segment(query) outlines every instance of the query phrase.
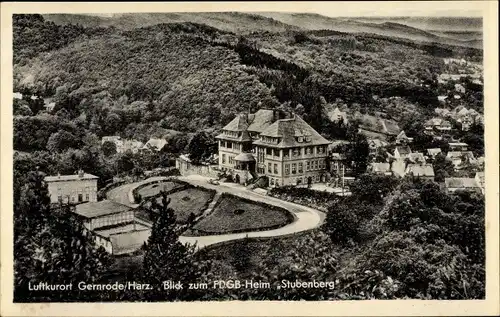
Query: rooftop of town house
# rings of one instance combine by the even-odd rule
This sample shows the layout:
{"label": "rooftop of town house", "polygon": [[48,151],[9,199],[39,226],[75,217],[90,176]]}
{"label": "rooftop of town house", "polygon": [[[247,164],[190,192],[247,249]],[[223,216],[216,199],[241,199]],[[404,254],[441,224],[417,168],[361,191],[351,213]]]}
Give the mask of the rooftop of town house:
{"label": "rooftop of town house", "polygon": [[144,148],[152,147],[158,149],[156,150],[161,150],[168,142],[164,139],[154,138],[150,138],[144,146]]}
{"label": "rooftop of town house", "polygon": [[109,200],[104,200],[97,202],[92,202],[80,204],[76,206],[75,213],[83,217],[88,218],[95,218],[113,214],[124,212],[131,210],[129,207]]}
{"label": "rooftop of town house", "polygon": [[449,142],[449,144],[451,147],[455,146],[457,147],[461,147],[468,146],[468,144],[463,142]]}
{"label": "rooftop of town house", "polygon": [[380,173],[390,172],[391,171],[391,167],[390,163],[370,163],[369,166],[369,170],[375,173],[379,172]]}
{"label": "rooftop of town house", "polygon": [[369,139],[368,142],[369,146],[373,148],[377,148],[387,146],[389,143],[385,141],[378,139]]}
{"label": "rooftop of town house", "polygon": [[434,155],[438,154],[442,152],[440,148],[429,148],[431,149],[427,149],[427,152],[428,154],[433,156]]}
{"label": "rooftop of town house", "polygon": [[475,178],[445,178],[445,186],[448,188],[479,188],[479,184],[477,182]]}
{"label": "rooftop of town house", "polygon": [[411,150],[409,146],[397,146],[395,147],[395,151],[397,150],[400,155],[407,155],[411,153]]}
{"label": "rooftop of town house", "polygon": [[419,152],[411,152],[413,153],[409,153],[408,158],[411,160],[415,162],[419,161],[420,162],[425,162],[425,157],[423,153]]}
{"label": "rooftop of town house", "polygon": [[450,151],[447,153],[447,157],[450,158],[460,158],[465,157],[470,159],[474,159],[474,155],[472,151]]}
{"label": "rooftop of town house", "polygon": [[[263,131],[259,136],[264,137],[275,138],[279,139],[277,144],[273,143],[273,147],[279,147],[283,148],[318,145],[327,145],[332,143],[327,140],[316,131],[299,116],[294,114],[292,118],[280,119],[276,121]],[[253,144],[262,145],[270,145],[266,141],[261,138],[260,140],[256,140]]]}
{"label": "rooftop of town house", "polygon": [[419,165],[421,164],[408,164],[406,171],[407,174],[411,174],[414,176],[429,177],[433,177],[435,176],[433,166],[429,164]]}
{"label": "rooftop of town house", "polygon": [[85,173],[81,174],[65,175],[47,176],[44,178],[45,182],[58,182],[71,181],[90,180],[94,179],[96,180],[100,177],[91,174]]}

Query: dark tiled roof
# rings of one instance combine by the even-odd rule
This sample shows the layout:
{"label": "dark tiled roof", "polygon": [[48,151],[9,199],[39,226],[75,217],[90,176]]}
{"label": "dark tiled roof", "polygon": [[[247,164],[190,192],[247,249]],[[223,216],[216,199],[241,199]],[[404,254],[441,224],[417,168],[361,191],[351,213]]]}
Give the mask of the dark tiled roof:
{"label": "dark tiled roof", "polygon": [[[276,147],[288,147],[314,145],[327,145],[331,143],[323,137],[317,132],[301,118],[296,115],[290,119],[281,119],[276,121],[261,133],[261,136],[273,137],[274,138],[280,138],[280,143],[272,145]],[[257,140],[253,144],[263,145],[267,145],[267,143],[261,140]],[[303,137],[305,142],[298,142],[297,137]],[[311,139],[308,141],[305,139],[307,138]]]}
{"label": "dark tiled roof", "polygon": [[475,188],[479,187],[479,186],[474,178],[445,178],[445,183],[447,188]]}
{"label": "dark tiled roof", "polygon": [[248,120],[245,114],[238,114],[235,118],[224,127],[223,130],[231,131],[236,132],[240,132],[246,130],[248,127]]}
{"label": "dark tiled roof", "polygon": [[273,115],[273,110],[260,109],[254,114],[249,117],[251,123],[248,127],[248,131],[253,132],[257,132],[259,133],[263,131],[273,123],[274,113]]}
{"label": "dark tiled roof", "polygon": [[132,209],[124,205],[107,200],[96,202],[91,202],[77,205],[76,208],[75,213],[86,218],[93,218],[123,212],[128,211]]}

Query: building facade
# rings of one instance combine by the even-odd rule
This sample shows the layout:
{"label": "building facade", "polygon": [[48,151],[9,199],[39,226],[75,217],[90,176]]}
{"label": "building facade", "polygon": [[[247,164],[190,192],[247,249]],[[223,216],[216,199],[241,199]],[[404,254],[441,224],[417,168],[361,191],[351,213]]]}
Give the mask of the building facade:
{"label": "building facade", "polygon": [[97,202],[97,185],[98,177],[96,176],[79,171],[76,175],[68,175],[46,176],[45,181],[47,184],[50,197],[52,203],[72,203],[93,202]]}
{"label": "building facade", "polygon": [[235,174],[235,180],[240,183],[246,183],[250,180],[263,176],[268,177],[270,187],[325,182],[329,176],[327,169],[328,146],[331,142],[324,138],[303,120],[300,116],[293,114],[284,114],[277,111],[261,109],[254,114],[240,114],[223,128],[222,133],[217,136],[219,144],[219,167],[231,171]]}

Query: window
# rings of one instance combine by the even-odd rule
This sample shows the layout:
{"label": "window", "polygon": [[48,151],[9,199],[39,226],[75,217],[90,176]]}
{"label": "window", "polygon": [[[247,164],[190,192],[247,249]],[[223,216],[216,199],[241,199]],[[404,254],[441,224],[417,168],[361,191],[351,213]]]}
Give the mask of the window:
{"label": "window", "polygon": [[224,154],[222,154],[222,164],[225,164],[226,162],[226,155]]}
{"label": "window", "polygon": [[83,194],[78,194],[78,202],[83,202]]}
{"label": "window", "polygon": [[315,181],[318,182],[319,182],[320,178],[319,175],[315,175]]}
{"label": "window", "polygon": [[271,156],[272,154],[272,149],[270,148],[266,148],[266,155]]}
{"label": "window", "polygon": [[299,149],[295,148],[293,151],[293,156],[297,157],[298,156],[300,155]]}
{"label": "window", "polygon": [[274,174],[278,174],[278,166],[275,162],[274,165]]}
{"label": "window", "polygon": [[306,164],[306,171],[309,171],[310,169],[310,164],[311,166],[310,161],[307,161]]}
{"label": "window", "polygon": [[270,163],[268,163],[268,173],[272,173],[272,164]]}
{"label": "window", "polygon": [[274,184],[274,179],[272,178],[270,178],[270,183],[272,187]]}
{"label": "window", "polygon": [[290,164],[285,164],[285,175],[290,175]]}
{"label": "window", "polygon": [[298,137],[297,140],[300,144],[301,143],[303,142],[303,137]]}
{"label": "window", "polygon": [[232,142],[227,142],[226,148],[227,147],[228,149],[232,149]]}
{"label": "window", "polygon": [[75,202],[75,197],[73,197],[75,196],[71,197],[71,201],[74,202]]}
{"label": "window", "polygon": [[229,159],[229,164],[232,164],[230,165],[234,164],[234,156],[229,156],[228,161]]}
{"label": "window", "polygon": [[296,163],[292,163],[292,174],[296,174]]}
{"label": "window", "polygon": [[311,155],[312,154],[312,150],[311,147],[307,147],[306,151],[307,155]]}
{"label": "window", "polygon": [[87,192],[86,197],[86,201],[87,201],[91,200],[89,199],[89,195]]}
{"label": "window", "polygon": [[315,160],[314,163],[314,169],[318,169],[318,160]]}
{"label": "window", "polygon": [[319,146],[318,148],[318,152],[319,154],[323,154],[324,152],[324,147],[323,146]]}
{"label": "window", "polygon": [[301,162],[299,163],[298,164],[298,172],[299,174],[303,173],[303,163]]}

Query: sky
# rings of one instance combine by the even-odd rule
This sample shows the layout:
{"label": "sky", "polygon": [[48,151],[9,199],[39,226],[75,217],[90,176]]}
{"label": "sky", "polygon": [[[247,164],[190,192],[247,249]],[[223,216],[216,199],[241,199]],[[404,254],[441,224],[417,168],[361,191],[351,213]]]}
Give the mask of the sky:
{"label": "sky", "polygon": [[[209,2],[199,3],[193,2],[183,3],[179,2],[163,3],[150,3],[146,5],[133,7],[137,10],[128,9],[128,2],[115,8],[106,12],[135,12],[155,12],[153,11],[174,12],[227,11],[258,12],[268,12],[272,11],[283,12],[301,12],[316,13],[332,17],[367,16],[427,16],[425,17],[441,16],[481,17],[485,6],[486,1],[384,1],[380,2],[370,1],[354,1],[346,2],[324,1],[312,1],[308,2],[300,1],[295,2]],[[97,5],[93,10],[100,11]],[[95,14],[104,15],[110,15],[101,13]]]}

